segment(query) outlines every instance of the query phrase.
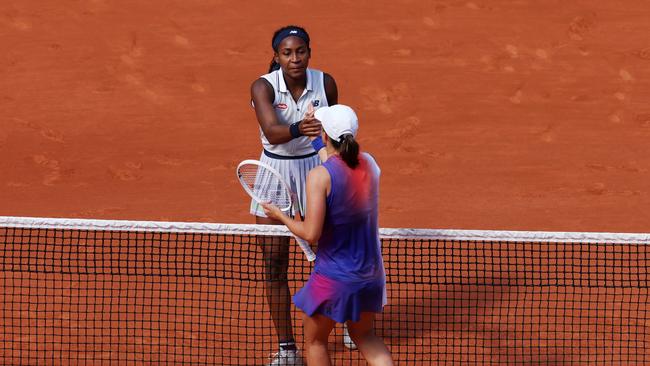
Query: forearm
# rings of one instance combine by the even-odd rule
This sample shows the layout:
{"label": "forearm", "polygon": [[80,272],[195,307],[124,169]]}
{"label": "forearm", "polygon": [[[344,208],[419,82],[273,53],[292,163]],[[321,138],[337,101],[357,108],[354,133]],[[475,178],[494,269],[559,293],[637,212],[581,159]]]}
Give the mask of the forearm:
{"label": "forearm", "polygon": [[285,215],[282,216],[280,220],[292,233],[308,242],[313,246],[318,240],[320,235],[316,233],[316,230],[310,226],[308,221],[299,221]]}
{"label": "forearm", "polygon": [[264,135],[269,142],[274,145],[286,143],[290,141],[294,138],[291,133],[289,126],[277,124],[278,125],[273,125],[263,129]]}
{"label": "forearm", "polygon": [[318,133],[320,133],[320,124],[314,123],[313,118],[298,121],[289,125],[283,125],[275,123],[268,123],[262,124],[264,134],[271,144],[276,144],[285,143],[293,139],[303,136],[313,136]]}

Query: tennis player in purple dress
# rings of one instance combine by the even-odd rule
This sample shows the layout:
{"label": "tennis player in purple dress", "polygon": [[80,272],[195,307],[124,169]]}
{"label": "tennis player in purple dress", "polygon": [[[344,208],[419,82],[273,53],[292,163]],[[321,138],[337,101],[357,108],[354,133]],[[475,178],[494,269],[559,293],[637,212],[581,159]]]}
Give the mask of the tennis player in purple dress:
{"label": "tennis player in purple dress", "polygon": [[323,130],[321,137],[312,141],[315,150],[327,153],[326,160],[322,165],[311,170],[307,178],[307,209],[304,221],[293,220],[273,205],[263,205],[267,216],[282,222],[296,235],[312,243],[319,243],[314,269],[307,283],[293,298],[295,305],[304,312],[305,342],[307,361],[310,366],[331,365],[327,348],[328,337],[336,323],[346,323],[351,337],[364,357],[370,365],[393,365],[392,357],[382,339],[375,335],[373,325],[375,314],[381,312],[385,301],[385,276],[378,230],[378,196],[380,169],[371,154],[360,152],[355,136],[358,128],[358,118],[349,106],[336,105],[317,109],[314,117],[321,122]]}

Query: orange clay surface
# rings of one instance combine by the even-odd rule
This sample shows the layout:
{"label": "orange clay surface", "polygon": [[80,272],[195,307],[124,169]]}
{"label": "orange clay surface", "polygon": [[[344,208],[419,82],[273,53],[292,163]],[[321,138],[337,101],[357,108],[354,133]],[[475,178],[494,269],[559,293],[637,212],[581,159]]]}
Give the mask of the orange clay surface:
{"label": "orange clay surface", "polygon": [[340,102],[355,107],[361,119],[360,140],[363,148],[375,155],[382,167],[381,226],[467,229],[650,232],[650,41],[650,3],[646,1],[549,0],[545,1],[330,1],[326,6],[309,2],[277,1],[272,9],[268,2],[79,0],[69,1],[3,0],[0,13],[0,215],[252,223],[247,200],[233,173],[239,160],[258,157],[261,150],[257,123],[249,102],[249,85],[266,70],[271,57],[270,38],[275,29],[291,22],[305,26],[312,36],[312,66],[332,74],[338,83]]}

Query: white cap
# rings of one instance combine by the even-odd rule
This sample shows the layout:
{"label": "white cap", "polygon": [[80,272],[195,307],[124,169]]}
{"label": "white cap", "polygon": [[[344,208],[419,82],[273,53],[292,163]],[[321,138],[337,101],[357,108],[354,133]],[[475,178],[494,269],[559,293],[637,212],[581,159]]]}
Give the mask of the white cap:
{"label": "white cap", "polygon": [[352,108],[345,105],[337,104],[337,105],[326,107],[320,107],[315,112],[315,118],[320,121],[324,130],[329,137],[336,141],[340,141],[341,136],[348,134],[356,136],[358,128],[358,119],[356,114]]}

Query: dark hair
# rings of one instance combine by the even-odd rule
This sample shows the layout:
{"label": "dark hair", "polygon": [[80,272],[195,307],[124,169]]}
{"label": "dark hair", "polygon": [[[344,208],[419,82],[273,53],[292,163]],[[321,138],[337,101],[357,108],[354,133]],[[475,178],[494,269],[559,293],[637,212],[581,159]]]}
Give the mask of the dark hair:
{"label": "dark hair", "polygon": [[359,164],[359,145],[352,134],[346,134],[341,137],[341,141],[336,141],[328,136],[329,139],[333,146],[339,153],[343,161],[352,169],[356,168]]}
{"label": "dark hair", "polygon": [[[288,25],[279,29],[275,31],[271,40],[271,45],[274,51],[277,52],[277,47],[274,47],[275,42],[277,36],[281,33],[290,29],[294,29],[299,31],[304,34],[305,38],[300,37],[304,39],[309,49],[309,36],[305,29],[299,26],[292,25]],[[274,71],[280,69],[281,65],[275,62],[275,57],[273,57],[270,63],[269,73]]]}

